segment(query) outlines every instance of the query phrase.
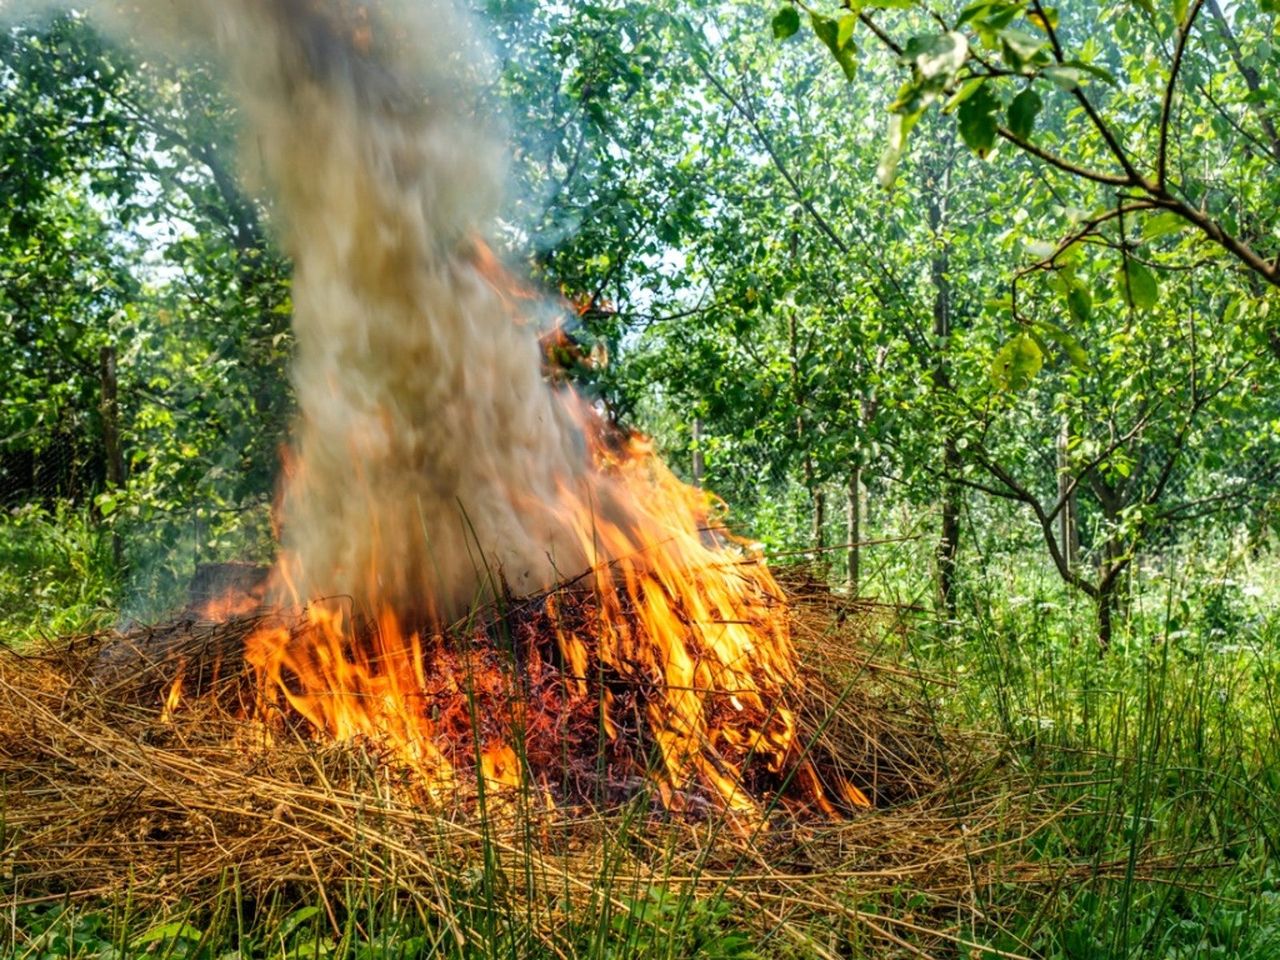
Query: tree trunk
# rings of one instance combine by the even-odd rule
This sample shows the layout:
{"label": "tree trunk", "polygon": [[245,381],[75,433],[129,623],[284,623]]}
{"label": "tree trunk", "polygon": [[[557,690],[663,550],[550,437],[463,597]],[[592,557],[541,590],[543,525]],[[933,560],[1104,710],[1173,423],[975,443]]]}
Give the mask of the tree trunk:
{"label": "tree trunk", "polygon": [[860,561],[863,518],[862,489],[862,470],[860,466],[854,468],[850,475],[847,491],[847,559],[849,596],[854,597],[858,595],[860,584]]}
{"label": "tree trunk", "polygon": [[[928,221],[934,240],[934,252],[930,262],[931,283],[934,289],[933,312],[933,331],[936,351],[933,375],[934,388],[941,392],[949,392],[951,388],[949,369],[949,338],[951,330],[951,302],[948,276],[949,262],[949,247],[941,235],[947,219],[946,200],[950,187],[951,164],[949,158],[937,182],[929,184]],[[958,440],[954,430],[948,430],[943,442],[941,528],[936,553],[938,572],[938,606],[951,619],[956,613],[955,587],[957,558],[959,546],[961,495],[959,486],[948,479],[958,474],[961,464]]]}
{"label": "tree trunk", "polygon": [[1063,555],[1066,559],[1069,570],[1075,571],[1079,564],[1079,539],[1077,498],[1074,489],[1068,495],[1071,479],[1069,472],[1068,451],[1070,432],[1069,422],[1064,416],[1056,446],[1056,459],[1058,475],[1058,498],[1060,502],[1064,500],[1058,517],[1059,527],[1059,539]]}
{"label": "tree trunk", "polygon": [[[958,485],[946,482],[943,492],[941,530],[936,552],[939,592],[939,607],[952,619],[956,613],[956,600],[955,593],[957,560],[960,532],[960,493]],[[959,451],[954,436],[947,436],[944,445],[944,474],[951,475],[958,473],[961,465]]]}
{"label": "tree trunk", "polygon": [[692,472],[694,485],[699,488],[703,488],[704,484],[705,463],[702,445],[702,419],[694,417],[692,428]]}
{"label": "tree trunk", "polygon": [[811,534],[814,552],[820,563],[824,557],[825,541],[826,502],[825,492],[819,487],[810,486],[813,505],[813,517]]}
{"label": "tree trunk", "polygon": [[[103,346],[100,351],[100,413],[102,421],[106,482],[107,489],[113,491],[119,490],[124,485],[125,469],[119,430],[117,355],[114,346]],[[117,565],[121,562],[123,553],[121,537],[113,529],[112,536],[113,555]]]}
{"label": "tree trunk", "polygon": [[1102,656],[1108,652],[1113,636],[1113,617],[1115,605],[1114,581],[1104,580],[1096,600],[1098,655]]}
{"label": "tree trunk", "polygon": [[1131,560],[1128,547],[1120,536],[1120,517],[1124,502],[1122,494],[1107,483],[1098,480],[1093,483],[1094,492],[1101,506],[1107,532],[1107,538],[1098,557],[1098,593],[1096,599],[1098,615],[1098,641],[1100,654],[1105,653],[1111,645],[1115,617],[1124,607],[1126,587],[1123,578]]}

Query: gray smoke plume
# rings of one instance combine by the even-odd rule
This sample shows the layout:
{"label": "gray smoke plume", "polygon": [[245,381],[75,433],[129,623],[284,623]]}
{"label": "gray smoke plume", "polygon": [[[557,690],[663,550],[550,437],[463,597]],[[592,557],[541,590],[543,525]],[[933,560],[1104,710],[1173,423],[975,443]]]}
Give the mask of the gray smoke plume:
{"label": "gray smoke plume", "polygon": [[570,407],[575,401],[544,384],[536,335],[519,318],[481,240],[494,213],[505,176],[498,144],[474,109],[473,72],[482,68],[463,38],[474,35],[466,17],[450,0],[370,4],[331,0],[96,0],[88,13],[110,31],[172,50],[208,41],[224,63],[245,116],[242,165],[251,184],[261,180],[274,198],[280,238],[294,263],[293,298],[297,351],[292,373],[299,409],[292,469],[283,497],[284,572],[297,599],[348,594],[362,604],[388,604],[402,617],[454,616],[502,582],[517,592],[531,591],[588,565],[583,546],[555,516],[563,491],[580,489],[592,468]]}

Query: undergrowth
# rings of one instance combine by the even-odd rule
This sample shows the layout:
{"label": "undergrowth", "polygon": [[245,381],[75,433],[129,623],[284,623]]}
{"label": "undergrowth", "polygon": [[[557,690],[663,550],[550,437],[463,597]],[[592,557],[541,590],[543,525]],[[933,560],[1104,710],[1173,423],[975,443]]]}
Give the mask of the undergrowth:
{"label": "undergrowth", "polygon": [[78,508],[60,503],[50,510],[32,504],[12,511],[0,518],[0,634],[9,644],[88,631],[106,625],[115,618],[117,571],[110,534],[93,521],[87,508]]}

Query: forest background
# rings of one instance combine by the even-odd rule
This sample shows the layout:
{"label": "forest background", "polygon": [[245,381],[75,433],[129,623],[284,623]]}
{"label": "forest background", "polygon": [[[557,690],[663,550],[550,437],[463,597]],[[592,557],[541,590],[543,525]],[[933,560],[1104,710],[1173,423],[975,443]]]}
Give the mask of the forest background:
{"label": "forest background", "polygon": [[[731,524],[779,563],[805,562],[837,590],[899,611],[882,644],[905,661],[960,681],[936,695],[940,716],[1001,735],[1028,762],[1088,767],[1084,801],[1096,814],[1054,841],[1106,862],[1161,839],[1188,853],[1177,900],[1161,884],[1100,869],[1025,920],[1012,941],[1046,955],[1268,955],[1280,940],[1275,844],[1280,838],[1276,535],[1280,514],[1280,50],[1270,0],[1076,0],[1053,9],[1031,0],[920,4],[910,0],[821,3],[485,0],[472,39],[494,52],[485,81],[490,112],[510,140],[511,184],[496,243],[513,268],[563,297],[577,348],[561,359],[616,420],[651,434],[678,473],[723,497]],[[164,62],[107,46],[84,18],[70,13],[0,33],[0,628],[11,645],[160,614],[177,604],[198,563],[271,559],[270,509],[291,413],[289,263],[271,241],[271,207],[237,186],[236,113],[208,64]],[[1216,873],[1190,855],[1209,844]]]}

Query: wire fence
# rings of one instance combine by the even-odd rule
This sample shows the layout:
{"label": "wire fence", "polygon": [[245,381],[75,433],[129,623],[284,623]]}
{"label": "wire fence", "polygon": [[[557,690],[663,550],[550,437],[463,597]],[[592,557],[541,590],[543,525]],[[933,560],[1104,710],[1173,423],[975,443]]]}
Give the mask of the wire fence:
{"label": "wire fence", "polygon": [[31,430],[0,437],[0,506],[7,511],[33,505],[49,507],[60,501],[79,505],[89,502],[102,488],[105,478],[105,456],[98,437],[69,431],[50,432]]}

